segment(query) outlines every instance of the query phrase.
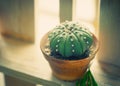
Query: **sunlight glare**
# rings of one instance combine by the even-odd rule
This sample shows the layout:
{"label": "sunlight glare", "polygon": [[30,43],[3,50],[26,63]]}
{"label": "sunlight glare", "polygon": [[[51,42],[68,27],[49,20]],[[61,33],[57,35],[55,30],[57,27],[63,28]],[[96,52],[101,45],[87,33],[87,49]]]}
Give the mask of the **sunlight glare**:
{"label": "sunlight glare", "polygon": [[82,20],[89,21],[91,22],[94,21],[96,14],[96,1],[94,0],[77,0],[76,3],[76,18],[78,18]]}
{"label": "sunlight glare", "polygon": [[36,32],[35,30],[36,34],[36,41],[41,39],[42,36],[58,24],[59,24],[59,0],[52,0],[52,2],[48,0],[35,0],[35,26]]}

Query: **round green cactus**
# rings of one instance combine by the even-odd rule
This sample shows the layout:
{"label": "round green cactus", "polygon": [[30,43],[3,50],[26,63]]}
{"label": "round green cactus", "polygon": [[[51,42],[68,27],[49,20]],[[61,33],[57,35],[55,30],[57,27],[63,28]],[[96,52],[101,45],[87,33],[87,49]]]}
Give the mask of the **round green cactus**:
{"label": "round green cactus", "polygon": [[76,58],[81,58],[89,49],[91,46],[93,42],[93,38],[91,33],[86,27],[79,24],[80,23],[70,22],[65,22],[57,26],[50,32],[49,36],[50,48],[51,52],[53,55],[57,55],[61,56],[66,59],[66,58],[70,59],[71,57],[75,58],[78,57]]}

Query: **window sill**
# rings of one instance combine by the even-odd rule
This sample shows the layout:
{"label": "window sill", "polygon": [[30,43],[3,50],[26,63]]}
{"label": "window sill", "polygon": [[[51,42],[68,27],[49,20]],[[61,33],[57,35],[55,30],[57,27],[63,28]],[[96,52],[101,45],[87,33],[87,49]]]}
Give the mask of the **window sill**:
{"label": "window sill", "polygon": [[[16,78],[21,79],[30,83],[39,84],[47,86],[75,86],[75,80],[74,82],[70,82],[59,80],[53,76],[50,68],[48,63],[43,56],[40,50],[39,44],[32,44],[24,42],[22,42],[16,39],[13,40],[13,39],[1,37],[1,45],[0,51],[1,49],[0,64],[0,71],[4,73],[6,75],[8,75]],[[120,84],[120,74],[118,77],[114,70],[110,70],[106,72],[107,68],[112,69],[112,68],[117,70],[120,69],[114,66],[111,66],[111,65],[100,62],[100,64],[96,59],[95,61],[91,66],[91,70],[95,78],[99,85],[100,86],[119,86]],[[99,65],[102,64],[102,66]],[[113,75],[116,74],[116,76]],[[101,67],[103,66],[104,68]],[[119,70],[118,73],[119,75]]]}

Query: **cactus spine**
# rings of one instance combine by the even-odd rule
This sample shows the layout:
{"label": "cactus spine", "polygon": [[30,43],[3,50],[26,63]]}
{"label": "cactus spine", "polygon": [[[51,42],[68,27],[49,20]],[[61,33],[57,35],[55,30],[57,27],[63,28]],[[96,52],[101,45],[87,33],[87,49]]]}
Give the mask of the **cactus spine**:
{"label": "cactus spine", "polygon": [[89,49],[91,46],[93,42],[93,38],[91,33],[86,27],[81,25],[77,23],[71,22],[66,22],[62,23],[54,28],[50,33],[49,36],[50,48],[53,55],[59,55],[63,57],[64,58],[72,58],[70,57],[77,58],[75,57],[79,58],[77,57],[81,58],[82,55],[85,54],[86,51],[89,50]]}

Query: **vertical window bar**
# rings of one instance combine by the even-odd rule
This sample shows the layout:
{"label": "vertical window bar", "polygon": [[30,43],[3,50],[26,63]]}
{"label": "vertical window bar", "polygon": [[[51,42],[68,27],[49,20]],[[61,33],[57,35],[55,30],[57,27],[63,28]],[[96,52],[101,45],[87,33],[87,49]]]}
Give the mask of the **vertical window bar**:
{"label": "vertical window bar", "polygon": [[59,10],[60,12],[59,11],[60,18],[60,22],[63,22],[67,20],[70,21],[72,20],[72,13],[73,3],[72,5],[73,1],[74,0],[60,0]]}

